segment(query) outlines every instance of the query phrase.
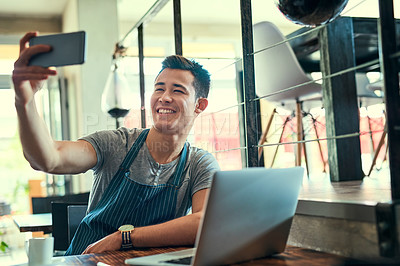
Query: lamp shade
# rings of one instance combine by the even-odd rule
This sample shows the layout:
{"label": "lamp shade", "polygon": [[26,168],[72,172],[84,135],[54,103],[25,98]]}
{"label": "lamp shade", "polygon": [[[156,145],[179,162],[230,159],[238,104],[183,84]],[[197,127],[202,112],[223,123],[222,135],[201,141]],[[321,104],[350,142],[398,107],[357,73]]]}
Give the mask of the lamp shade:
{"label": "lamp shade", "polygon": [[111,71],[107,79],[106,84],[104,90],[102,94],[102,101],[101,105],[102,107],[102,111],[110,115],[115,118],[125,117],[128,113],[131,105],[131,91],[127,80],[122,70],[119,66],[119,61],[115,60],[112,66]]}
{"label": "lamp shade", "polygon": [[337,18],[343,10],[347,4],[348,0],[274,0],[279,10],[284,14],[286,18],[295,23],[305,26],[316,26],[325,24],[330,22]]}

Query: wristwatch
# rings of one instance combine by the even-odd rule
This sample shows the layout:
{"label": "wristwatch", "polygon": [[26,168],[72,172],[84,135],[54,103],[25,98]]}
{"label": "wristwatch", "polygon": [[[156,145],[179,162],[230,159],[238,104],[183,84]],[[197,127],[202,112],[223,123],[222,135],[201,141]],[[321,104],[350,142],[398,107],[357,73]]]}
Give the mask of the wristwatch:
{"label": "wristwatch", "polygon": [[118,228],[118,229],[121,233],[122,237],[122,242],[121,249],[123,249],[124,250],[133,248],[133,245],[131,239],[131,233],[134,229],[134,226],[132,225],[126,224],[128,225],[123,225]]}

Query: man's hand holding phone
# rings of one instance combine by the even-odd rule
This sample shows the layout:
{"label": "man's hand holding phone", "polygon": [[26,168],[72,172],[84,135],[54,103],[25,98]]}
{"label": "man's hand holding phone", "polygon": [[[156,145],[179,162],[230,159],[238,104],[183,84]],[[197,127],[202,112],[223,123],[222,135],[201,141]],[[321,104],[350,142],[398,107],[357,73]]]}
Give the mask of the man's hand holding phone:
{"label": "man's hand holding phone", "polygon": [[16,103],[25,104],[33,99],[33,95],[39,90],[49,75],[57,75],[56,70],[48,67],[64,66],[84,63],[85,59],[86,41],[86,35],[84,31],[77,32],[38,36],[38,32],[28,32],[20,41],[20,55],[14,65],[14,69],[12,77],[16,93]]}
{"label": "man's hand holding phone", "polygon": [[19,57],[14,64],[14,69],[12,74],[12,78],[16,95],[15,100],[16,105],[24,105],[28,103],[33,100],[34,95],[42,86],[44,81],[51,75],[56,75],[57,73],[55,69],[45,68],[37,66],[28,66],[31,57],[37,54],[49,52],[52,48],[51,46],[47,45],[38,45],[29,47],[29,40],[32,38],[37,36],[39,34],[36,32],[28,32],[25,36],[21,38],[20,43],[20,50]]}

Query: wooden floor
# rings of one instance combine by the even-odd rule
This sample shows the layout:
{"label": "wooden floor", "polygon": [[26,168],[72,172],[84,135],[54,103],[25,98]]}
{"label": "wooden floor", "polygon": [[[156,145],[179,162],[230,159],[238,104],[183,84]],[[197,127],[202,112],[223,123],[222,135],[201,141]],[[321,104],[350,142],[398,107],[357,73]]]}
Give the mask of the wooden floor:
{"label": "wooden floor", "polygon": [[303,180],[303,185],[300,194],[300,199],[305,200],[328,201],[373,204],[379,202],[387,202],[391,200],[390,175],[389,169],[386,167],[379,170],[375,170],[372,172],[370,177],[366,177],[361,181],[330,182],[329,174],[324,174],[314,175],[309,177],[305,176]]}

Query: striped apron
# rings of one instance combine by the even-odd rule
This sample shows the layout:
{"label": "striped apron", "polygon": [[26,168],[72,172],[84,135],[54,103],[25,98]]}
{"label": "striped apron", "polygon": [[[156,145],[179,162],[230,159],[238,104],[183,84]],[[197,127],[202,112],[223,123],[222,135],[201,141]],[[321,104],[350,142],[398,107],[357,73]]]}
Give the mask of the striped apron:
{"label": "striped apron", "polygon": [[104,193],[96,207],[82,220],[70,245],[65,255],[73,255],[80,254],[91,244],[116,231],[122,225],[127,224],[131,224],[138,227],[156,224],[171,220],[175,218],[177,196],[178,190],[182,183],[183,170],[186,163],[187,151],[187,144],[185,144],[174,173],[166,184],[154,185],[146,185],[138,183],[130,178],[131,173],[129,170],[140,149],[144,144],[150,129],[145,129],[139,136],[129,151]]}

